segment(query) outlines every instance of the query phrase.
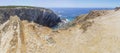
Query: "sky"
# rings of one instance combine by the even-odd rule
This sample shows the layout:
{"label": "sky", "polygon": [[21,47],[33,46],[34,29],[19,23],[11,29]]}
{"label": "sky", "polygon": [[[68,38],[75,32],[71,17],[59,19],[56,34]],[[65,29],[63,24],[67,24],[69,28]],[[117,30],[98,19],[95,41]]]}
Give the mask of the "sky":
{"label": "sky", "polygon": [[93,7],[97,7],[110,8],[108,7],[112,8],[111,7],[113,8],[119,6],[120,6],[120,0],[0,0],[0,6],[5,6],[14,5],[18,6],[16,5],[29,6],[43,7],[69,7],[67,8],[72,7],[85,8]]}

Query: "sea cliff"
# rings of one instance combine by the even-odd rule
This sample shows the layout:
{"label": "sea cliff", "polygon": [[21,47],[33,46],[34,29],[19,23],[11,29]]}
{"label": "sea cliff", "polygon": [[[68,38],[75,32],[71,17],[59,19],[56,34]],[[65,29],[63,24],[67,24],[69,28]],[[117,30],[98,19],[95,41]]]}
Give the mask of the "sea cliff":
{"label": "sea cliff", "polygon": [[[77,17],[73,22],[74,24],[75,25],[68,28],[69,29],[64,29],[54,30],[48,27],[42,26],[37,23],[33,22],[30,22],[26,20],[21,20],[17,15],[8,17],[11,18],[5,22],[4,23],[0,25],[0,53],[120,53],[120,18],[120,10],[114,11],[116,10],[112,10],[112,12],[110,11],[104,11],[105,14],[103,14],[103,11],[95,11],[93,14],[91,13]],[[86,18],[91,15],[91,16],[92,19]],[[98,15],[99,13],[99,17]],[[95,18],[92,18],[93,17]]]}
{"label": "sea cliff", "polygon": [[45,26],[52,27],[56,25],[60,22],[61,22],[60,17],[57,16],[52,10],[44,8],[38,7],[29,7],[15,6],[10,6],[12,7],[9,6],[7,7],[0,7],[0,24],[1,24],[7,21],[11,15],[12,16],[17,15],[20,19],[21,20],[25,20],[32,21],[41,25]]}

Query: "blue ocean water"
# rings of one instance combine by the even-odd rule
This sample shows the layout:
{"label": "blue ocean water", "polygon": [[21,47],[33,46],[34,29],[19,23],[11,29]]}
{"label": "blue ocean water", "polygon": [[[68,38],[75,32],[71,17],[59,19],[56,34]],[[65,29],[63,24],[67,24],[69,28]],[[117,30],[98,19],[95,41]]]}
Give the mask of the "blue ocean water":
{"label": "blue ocean water", "polygon": [[78,16],[82,14],[87,14],[92,10],[112,10],[114,8],[51,8],[54,12],[62,18],[66,18],[71,21],[73,20]]}

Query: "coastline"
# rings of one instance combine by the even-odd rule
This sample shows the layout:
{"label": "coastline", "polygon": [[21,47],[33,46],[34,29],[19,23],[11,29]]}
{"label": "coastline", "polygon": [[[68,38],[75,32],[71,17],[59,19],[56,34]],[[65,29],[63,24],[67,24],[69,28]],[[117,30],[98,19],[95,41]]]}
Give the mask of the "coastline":
{"label": "coastline", "polygon": [[70,24],[71,26],[68,25],[68,28],[66,29],[62,29],[54,30],[48,27],[40,25],[34,22],[30,22],[26,20],[19,20],[21,19],[17,16],[10,16],[10,19],[6,21],[6,22],[1,25],[0,26],[0,52],[5,53],[9,52],[14,53],[18,53],[16,52],[23,53],[58,53],[93,53],[107,53],[107,52],[111,53],[111,51],[115,53],[120,52],[120,47],[119,49],[120,43],[120,35],[119,37],[120,31],[120,10],[114,11],[116,10],[111,11],[107,10],[99,11],[100,10],[96,11],[92,11],[88,14],[80,16],[79,16],[71,23]]}

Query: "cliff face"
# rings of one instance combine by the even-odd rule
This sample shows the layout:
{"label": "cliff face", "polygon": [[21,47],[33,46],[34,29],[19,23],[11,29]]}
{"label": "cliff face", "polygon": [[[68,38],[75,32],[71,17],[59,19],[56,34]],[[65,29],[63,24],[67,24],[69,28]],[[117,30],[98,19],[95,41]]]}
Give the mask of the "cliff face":
{"label": "cliff face", "polygon": [[[4,23],[0,25],[0,53],[120,53],[120,19],[120,11],[118,10],[119,11],[115,11],[112,13],[97,17],[96,17],[93,19],[89,19],[85,21],[79,22],[81,24],[75,24],[75,26],[73,26],[67,29],[57,30],[55,31],[47,27],[39,25],[39,24],[33,22],[29,22],[25,20],[19,20],[21,19],[17,16],[10,16],[10,19],[8,20]],[[81,18],[76,18],[79,20],[81,20]],[[82,17],[86,17],[84,14]],[[86,29],[87,26],[87,31]]]}
{"label": "cliff face", "polygon": [[31,8],[27,7],[29,8],[19,7],[15,7],[17,8],[0,8],[0,22],[1,24],[5,22],[9,19],[10,16],[17,15],[21,20],[25,20],[32,21],[41,25],[48,26],[48,27],[52,27],[56,25],[61,21],[60,18],[61,17],[59,17],[52,11],[48,9],[42,8],[36,8],[38,7]]}

